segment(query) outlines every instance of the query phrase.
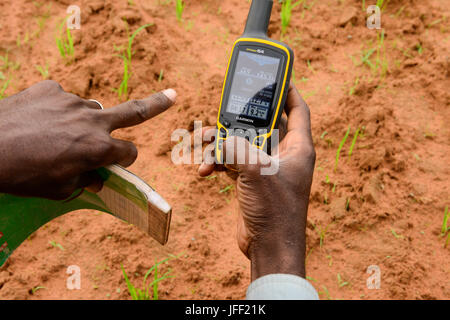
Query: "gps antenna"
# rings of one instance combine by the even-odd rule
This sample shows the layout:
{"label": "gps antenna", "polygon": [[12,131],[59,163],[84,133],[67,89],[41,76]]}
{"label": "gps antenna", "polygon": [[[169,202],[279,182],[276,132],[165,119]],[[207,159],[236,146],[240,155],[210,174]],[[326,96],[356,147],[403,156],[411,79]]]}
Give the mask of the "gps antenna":
{"label": "gps antenna", "polygon": [[246,25],[244,35],[249,35],[263,37],[263,38],[267,37],[267,33],[271,15],[273,4],[273,0],[253,0],[251,6]]}

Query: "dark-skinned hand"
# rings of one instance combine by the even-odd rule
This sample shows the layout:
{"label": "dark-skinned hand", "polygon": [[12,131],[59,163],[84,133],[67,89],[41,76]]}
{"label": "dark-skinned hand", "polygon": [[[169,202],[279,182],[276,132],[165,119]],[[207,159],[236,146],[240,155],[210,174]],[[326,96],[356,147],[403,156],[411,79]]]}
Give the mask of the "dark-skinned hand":
{"label": "dark-skinned hand", "polygon": [[0,101],[0,192],[29,197],[40,197],[58,200],[67,199],[78,189],[101,184],[101,180],[94,170],[112,164],[119,164],[126,167],[135,162],[137,155],[137,149],[133,143],[112,138],[111,132],[117,129],[134,126],[154,117],[168,109],[175,102],[176,92],[170,89],[141,100],[133,100],[105,110],[100,110],[98,104],[84,99],[64,91],[59,84],[53,81],[43,81],[24,91]]}
{"label": "dark-skinned hand", "polygon": [[[288,119],[284,118],[280,126],[281,141],[277,149],[269,156],[264,152],[252,146],[244,139],[235,137],[227,139],[223,149],[226,166],[237,171],[237,185],[236,189],[239,208],[239,217],[237,231],[237,241],[242,252],[250,258],[252,265],[252,280],[268,274],[280,273],[294,274],[305,278],[306,223],[309,198],[315,162],[315,152],[312,140],[309,108],[295,87],[291,84],[285,109]],[[245,145],[245,151],[247,161],[251,152],[258,160],[256,164],[237,164],[238,151],[233,148],[240,143]],[[224,170],[223,166],[206,161],[199,167],[199,175],[208,176],[216,170]],[[280,168],[275,175],[261,175],[261,169],[277,160]],[[234,150],[232,163],[227,163],[229,158],[226,154]]]}

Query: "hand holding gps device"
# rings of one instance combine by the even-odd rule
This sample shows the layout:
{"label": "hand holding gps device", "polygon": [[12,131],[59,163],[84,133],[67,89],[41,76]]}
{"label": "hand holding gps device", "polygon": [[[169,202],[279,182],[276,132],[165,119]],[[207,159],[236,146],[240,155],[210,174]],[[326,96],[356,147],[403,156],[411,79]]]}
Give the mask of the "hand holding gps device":
{"label": "hand holding gps device", "polygon": [[224,84],[218,118],[215,154],[218,163],[223,163],[222,147],[227,138],[231,136],[238,136],[246,138],[251,144],[263,150],[270,154],[270,140],[274,129],[278,128],[279,123],[287,96],[294,58],[293,52],[287,45],[269,38],[267,32],[273,5],[273,0],[253,0],[244,33],[234,44],[229,62]]}

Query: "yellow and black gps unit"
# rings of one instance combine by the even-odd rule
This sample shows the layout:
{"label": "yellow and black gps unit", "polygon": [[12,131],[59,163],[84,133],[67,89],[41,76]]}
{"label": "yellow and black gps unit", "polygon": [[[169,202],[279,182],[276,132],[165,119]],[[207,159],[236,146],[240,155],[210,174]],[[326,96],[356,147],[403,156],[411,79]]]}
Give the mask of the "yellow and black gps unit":
{"label": "yellow and black gps unit", "polygon": [[231,136],[239,136],[245,138],[253,145],[265,151],[270,155],[270,140],[274,131],[278,127],[283,111],[288,92],[294,57],[293,52],[287,45],[269,38],[267,34],[273,4],[273,0],[253,0],[251,6],[244,33],[234,44],[228,66],[223,88],[217,124],[217,130],[215,154],[217,163],[223,163],[223,155],[222,151],[223,143]]}

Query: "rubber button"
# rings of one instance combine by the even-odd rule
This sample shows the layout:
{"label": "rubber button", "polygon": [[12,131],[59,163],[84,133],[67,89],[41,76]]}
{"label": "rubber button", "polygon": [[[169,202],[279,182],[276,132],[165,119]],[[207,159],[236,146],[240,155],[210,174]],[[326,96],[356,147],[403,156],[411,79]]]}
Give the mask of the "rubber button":
{"label": "rubber button", "polygon": [[242,129],[235,129],[234,134],[237,136],[241,137],[245,137],[246,135],[246,131]]}
{"label": "rubber button", "polygon": [[264,137],[258,137],[257,139],[256,137],[254,144],[259,147],[261,147],[264,143],[265,140]]}
{"label": "rubber button", "polygon": [[226,138],[227,136],[227,131],[223,128],[221,128],[219,132],[220,139],[221,138]]}

